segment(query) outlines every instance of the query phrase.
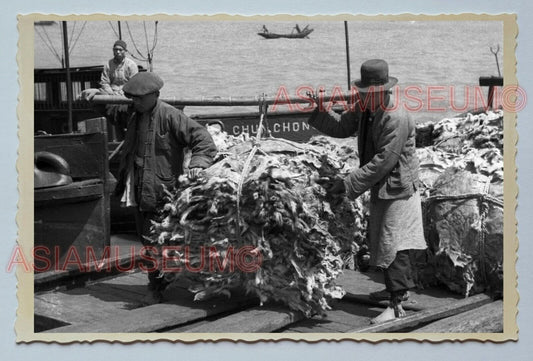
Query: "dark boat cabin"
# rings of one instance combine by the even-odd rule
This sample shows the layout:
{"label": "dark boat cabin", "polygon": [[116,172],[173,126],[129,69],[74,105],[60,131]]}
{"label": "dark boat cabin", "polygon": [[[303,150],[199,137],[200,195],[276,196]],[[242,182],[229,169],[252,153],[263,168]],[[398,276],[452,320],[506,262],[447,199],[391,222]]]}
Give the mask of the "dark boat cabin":
{"label": "dark boat cabin", "polygon": [[[68,132],[68,109],[67,96],[66,73],[65,69],[34,69],[34,132],[45,132],[51,134],[62,134]],[[79,67],[70,69],[74,99],[85,89],[100,87],[99,83],[101,75],[103,69],[103,65],[99,66]],[[98,116],[91,108],[90,104],[83,102],[74,102],[72,104],[73,114],[73,123],[76,124],[80,121]]]}

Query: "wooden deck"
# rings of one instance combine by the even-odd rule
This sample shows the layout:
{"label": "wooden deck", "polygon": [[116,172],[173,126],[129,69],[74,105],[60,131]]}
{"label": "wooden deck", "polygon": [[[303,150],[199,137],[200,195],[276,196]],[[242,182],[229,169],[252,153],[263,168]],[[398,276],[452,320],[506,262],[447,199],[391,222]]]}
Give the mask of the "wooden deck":
{"label": "wooden deck", "polygon": [[[137,270],[97,279],[86,279],[73,285],[59,286],[52,290],[36,291],[34,299],[35,332],[66,333],[104,333],[120,332],[127,333],[170,332],[219,333],[238,332],[242,333],[271,332],[281,333],[414,332],[503,332],[503,304],[501,300],[495,301],[485,294],[464,298],[441,289],[414,290],[404,306],[408,313],[407,317],[380,325],[370,325],[369,320],[379,314],[386,306],[387,302],[375,302],[369,299],[368,293],[383,289],[380,274],[346,271],[337,281],[348,292],[343,299],[330,302],[332,310],[328,311],[326,317],[317,317],[306,319],[299,313],[277,304],[259,305],[256,299],[235,294],[231,298],[219,297],[199,302],[193,301],[193,295],[178,284],[173,284],[165,291],[163,303],[153,304],[144,303],[143,299],[147,294],[147,275]],[[48,282],[51,276],[40,276]]]}

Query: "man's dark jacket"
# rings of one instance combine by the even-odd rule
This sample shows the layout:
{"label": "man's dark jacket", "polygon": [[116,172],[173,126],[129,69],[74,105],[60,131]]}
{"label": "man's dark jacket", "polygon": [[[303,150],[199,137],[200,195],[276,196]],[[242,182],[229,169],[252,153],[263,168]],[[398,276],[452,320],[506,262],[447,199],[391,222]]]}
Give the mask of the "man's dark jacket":
{"label": "man's dark jacket", "polygon": [[[150,115],[143,162],[141,198],[138,206],[140,211],[154,211],[163,199],[163,185],[169,188],[176,186],[179,175],[183,173],[183,164],[185,148],[189,148],[192,153],[189,168],[207,168],[212,164],[217,151],[211,136],[203,126],[187,117],[183,112],[158,99],[156,104]],[[115,193],[120,194],[124,191],[127,172],[132,169],[136,152],[137,130],[137,123],[141,118],[142,114],[134,113],[128,123],[119,170],[118,184]]]}
{"label": "man's dark jacket", "polygon": [[354,170],[344,179],[348,198],[355,199],[367,190],[371,189],[372,197],[382,199],[396,199],[405,198],[413,194],[418,187],[418,177],[419,161],[416,153],[415,140],[416,127],[414,122],[406,111],[400,107],[393,108],[392,102],[386,109],[379,108],[373,116],[354,107],[354,111],[348,111],[339,116],[333,112],[322,111],[317,107],[309,119],[309,124],[324,133],[332,137],[343,138],[359,134],[358,147],[360,162],[360,168]]}

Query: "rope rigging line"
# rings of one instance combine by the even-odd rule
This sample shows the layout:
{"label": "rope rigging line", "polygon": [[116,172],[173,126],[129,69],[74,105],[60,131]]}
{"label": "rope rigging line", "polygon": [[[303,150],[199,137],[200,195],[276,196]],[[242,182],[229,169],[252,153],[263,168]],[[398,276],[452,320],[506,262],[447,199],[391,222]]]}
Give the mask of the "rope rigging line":
{"label": "rope rigging line", "polygon": [[81,29],[69,50],[69,56],[72,53],[83,31],[86,25],[87,21],[86,20],[83,24]]}
{"label": "rope rigging line", "polygon": [[[77,24],[76,20],[75,22],[74,20],[72,28],[70,32],[70,39],[68,39],[68,44],[72,44],[72,42],[74,35]],[[70,48],[69,50],[69,55],[70,53]]]}
{"label": "rope rigging line", "polygon": [[145,61],[147,60],[143,55],[138,48],[136,43],[135,42],[129,26],[128,22],[126,22],[125,21],[128,32],[129,35],[133,45],[138,54],[141,58],[141,59],[138,58],[134,56],[134,54],[130,52],[130,54],[134,59],[139,60]]}
{"label": "rope rigging line", "polygon": [[39,27],[35,27],[37,33],[51,52],[54,55],[61,65],[62,65],[62,59],[61,57],[56,50],[47,32],[44,28],[42,29],[46,37],[46,39],[44,39],[41,33],[37,30],[38,28]]}
{"label": "rope rigging line", "polygon": [[155,21],[154,36],[153,46],[152,47],[150,51],[152,53],[152,57],[153,57],[153,53],[156,47],[158,40],[158,21]]}
{"label": "rope rigging line", "polygon": [[119,35],[113,26],[111,21],[108,21],[109,26],[110,26],[114,33],[117,39],[118,37],[119,39]]}
{"label": "rope rigging line", "polygon": [[143,24],[144,30],[145,40],[147,51],[148,56],[150,56],[150,51],[148,43],[148,38],[146,26],[146,22],[144,21],[143,20]]}
{"label": "rope rigging line", "polygon": [[154,50],[157,44],[158,36],[157,30],[158,26],[158,21],[155,22],[154,37],[152,48],[150,50],[148,38],[148,33],[145,20],[143,22],[143,26],[147,51],[147,56],[143,55],[135,42],[130,28],[128,22],[126,22],[127,29],[132,43],[139,57],[130,52],[131,57],[139,61],[147,61],[149,65],[151,72],[151,67],[152,63]]}

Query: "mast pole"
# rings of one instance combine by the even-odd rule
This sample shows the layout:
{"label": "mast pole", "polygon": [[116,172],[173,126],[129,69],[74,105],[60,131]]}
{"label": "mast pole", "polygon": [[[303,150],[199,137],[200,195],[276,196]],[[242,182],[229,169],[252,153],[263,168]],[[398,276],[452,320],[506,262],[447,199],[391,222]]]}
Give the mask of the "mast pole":
{"label": "mast pole", "polygon": [[64,52],[66,75],[66,89],[67,95],[68,117],[68,132],[72,133],[73,129],[72,108],[72,84],[70,71],[68,43],[67,25],[66,21],[62,21],[63,37]]}
{"label": "mast pole", "polygon": [[351,78],[350,63],[349,44],[348,26],[347,21],[344,21],[345,34],[346,50],[347,73],[348,91],[352,90],[351,89]]}

